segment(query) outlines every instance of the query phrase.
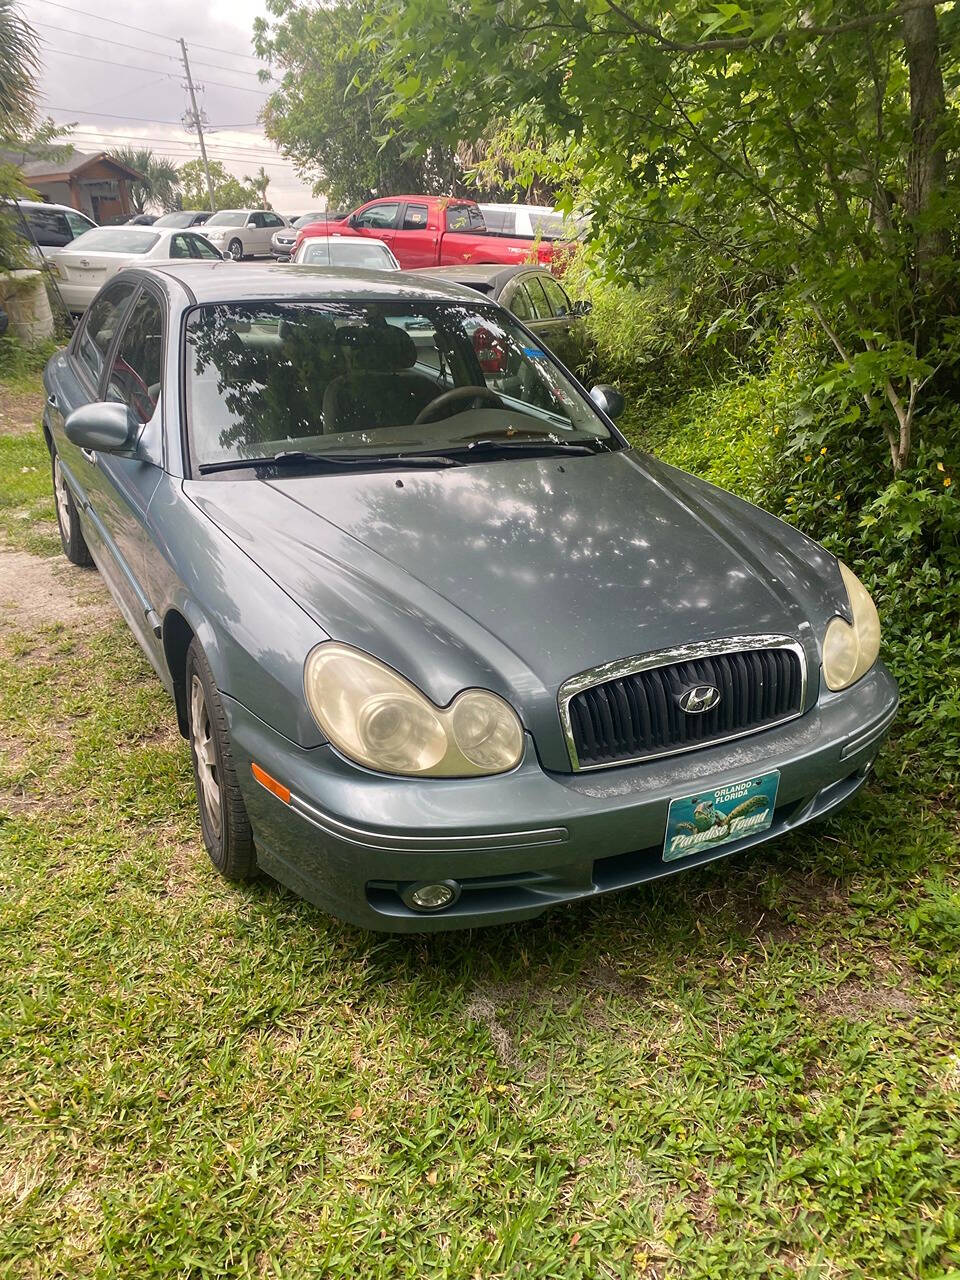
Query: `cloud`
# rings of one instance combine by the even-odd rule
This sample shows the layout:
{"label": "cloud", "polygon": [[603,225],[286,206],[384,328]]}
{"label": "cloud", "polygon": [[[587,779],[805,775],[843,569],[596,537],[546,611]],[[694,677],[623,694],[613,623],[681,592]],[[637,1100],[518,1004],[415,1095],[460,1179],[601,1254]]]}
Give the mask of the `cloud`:
{"label": "cloud", "polygon": [[195,136],[179,122],[189,106],[177,39],[182,36],[187,42],[192,74],[201,88],[198,101],[208,123],[208,153],[240,178],[262,165],[271,176],[269,199],[282,213],[296,213],[315,206],[316,200],[285,158],[265,138],[257,117],[270,89],[256,78],[263,65],[252,55],[253,18],[265,13],[264,5],[246,0],[218,0],[206,5],[177,0],[159,5],[137,0],[85,0],[82,11],[48,0],[24,0],[23,13],[42,39],[44,69],[40,84],[42,109],[59,123],[77,123],[72,139],[80,150],[103,150],[125,145],[145,145],[180,162],[200,156]]}

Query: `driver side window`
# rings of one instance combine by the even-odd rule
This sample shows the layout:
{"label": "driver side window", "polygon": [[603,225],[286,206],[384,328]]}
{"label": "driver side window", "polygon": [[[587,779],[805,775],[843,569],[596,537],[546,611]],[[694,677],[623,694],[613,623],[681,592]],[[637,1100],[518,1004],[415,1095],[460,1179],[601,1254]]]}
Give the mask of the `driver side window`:
{"label": "driver side window", "polygon": [[160,396],[163,359],[163,319],[160,303],[151,292],[143,291],[134,305],[122,333],[110,373],[105,399],[126,403],[141,422],[148,422],[153,416]]}
{"label": "driver side window", "polygon": [[370,207],[361,212],[356,218],[353,225],[359,228],[369,228],[392,229],[395,225],[399,207],[399,203],[381,203]]}

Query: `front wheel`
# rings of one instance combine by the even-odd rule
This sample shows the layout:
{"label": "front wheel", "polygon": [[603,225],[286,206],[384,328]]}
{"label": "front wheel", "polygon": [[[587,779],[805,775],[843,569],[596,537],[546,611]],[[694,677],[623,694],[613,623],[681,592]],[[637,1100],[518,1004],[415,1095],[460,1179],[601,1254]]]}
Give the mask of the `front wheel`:
{"label": "front wheel", "polygon": [[242,260],[243,256],[243,247],[242,243],[238,238],[234,238],[229,243],[227,247],[226,253],[228,257],[236,261]]}
{"label": "front wheel", "polygon": [[93,562],[81,529],[75,501],[66,481],[58,454],[54,451],[52,457],[52,473],[57,523],[63,551],[69,561],[75,565],[83,567],[90,566]]}
{"label": "front wheel", "polygon": [[223,704],[205,655],[195,637],[187,650],[186,677],[191,754],[204,843],[213,864],[226,879],[241,881],[254,879],[258,872],[252,830],[237,781]]}

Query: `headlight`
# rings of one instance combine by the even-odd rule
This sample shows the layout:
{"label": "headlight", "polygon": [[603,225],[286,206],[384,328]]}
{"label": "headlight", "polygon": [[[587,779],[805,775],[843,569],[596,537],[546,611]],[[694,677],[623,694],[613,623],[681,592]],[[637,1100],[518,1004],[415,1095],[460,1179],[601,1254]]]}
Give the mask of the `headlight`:
{"label": "headlight", "polygon": [[880,642],[880,625],[877,610],[869,594],[856,576],[843,562],[837,562],[847,591],[853,619],[852,626],[840,617],[832,618],[824,635],[822,661],[824,678],[828,688],[833,691],[842,690],[861,678],[873,665],[878,657]]}
{"label": "headlight", "polygon": [[524,737],[520,720],[509,705],[493,693],[472,688],[459,694],[447,708],[438,708],[412,684],[373,657],[335,642],[318,645],[307,657],[304,675],[305,695],[312,714],[330,742],[349,758],[376,771],[413,776],[456,777],[496,774],[513,768],[522,757]]}

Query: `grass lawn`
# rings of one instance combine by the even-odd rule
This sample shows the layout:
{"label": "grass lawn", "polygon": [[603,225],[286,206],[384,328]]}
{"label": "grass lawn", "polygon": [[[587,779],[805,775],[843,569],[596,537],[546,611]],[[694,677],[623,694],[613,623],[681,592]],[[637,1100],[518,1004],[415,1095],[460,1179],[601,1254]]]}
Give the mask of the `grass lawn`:
{"label": "grass lawn", "polygon": [[872,785],[842,816],[791,839],[645,888],[566,909],[513,928],[419,939],[367,936],[332,920],[269,882],[241,890],[217,880],[198,837],[187,748],[175,732],[172,708],[92,571],[72,569],[57,553],[48,463],[38,430],[39,383],[29,372],[0,390],[0,1277],[497,1277],[901,1279],[960,1275],[959,820],[955,797],[937,793],[922,763],[888,747]]}

